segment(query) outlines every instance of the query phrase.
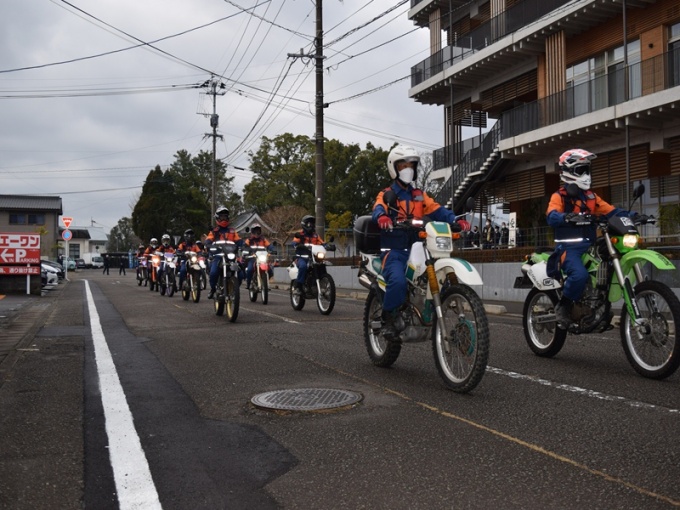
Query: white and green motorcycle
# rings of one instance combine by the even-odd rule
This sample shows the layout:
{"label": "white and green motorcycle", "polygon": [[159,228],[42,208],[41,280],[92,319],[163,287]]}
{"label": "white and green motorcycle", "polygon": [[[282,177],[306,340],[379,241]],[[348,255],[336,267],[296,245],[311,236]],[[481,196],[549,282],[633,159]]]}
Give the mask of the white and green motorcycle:
{"label": "white and green motorcycle", "polygon": [[[548,276],[546,268],[551,251],[538,251],[529,255],[522,267],[523,276],[516,278],[514,288],[530,288],[523,309],[523,325],[526,341],[533,352],[540,357],[553,357],[562,349],[568,334],[579,335],[612,329],[613,304],[623,300],[620,318],[620,332],[623,349],[630,364],[641,375],[655,379],[663,379],[673,374],[680,364],[680,347],[677,336],[677,328],[680,321],[680,301],[671,288],[661,282],[652,280],[642,269],[649,263],[659,270],[678,270],[662,253],[639,247],[639,232],[635,226],[656,221],[653,217],[639,216],[635,219],[624,217],[594,217],[590,215],[578,215],[570,220],[576,224],[595,224],[602,234],[581,258],[590,276],[581,299],[573,305],[572,324],[566,329],[557,328],[555,307],[561,297],[562,279],[555,279]],[[634,198],[639,198],[645,190],[641,184],[635,189]]]}
{"label": "white and green motorcycle", "polygon": [[[432,341],[435,365],[446,386],[456,392],[466,393],[474,389],[482,379],[488,362],[490,337],[488,321],[482,301],[470,285],[483,285],[482,279],[476,269],[465,260],[451,257],[454,237],[460,235],[452,232],[449,223],[408,219],[393,226],[413,231],[420,239],[412,244],[406,271],[408,285],[406,302],[400,309],[395,325],[399,331],[398,340],[387,340],[382,333],[382,306],[386,283],[381,273],[379,229],[370,216],[362,216],[355,221],[354,233],[356,246],[360,253],[361,261],[358,274],[359,282],[369,290],[365,305],[363,322],[365,345],[373,364],[380,367],[389,367],[396,361],[404,343]],[[387,192],[384,199],[390,204]]]}

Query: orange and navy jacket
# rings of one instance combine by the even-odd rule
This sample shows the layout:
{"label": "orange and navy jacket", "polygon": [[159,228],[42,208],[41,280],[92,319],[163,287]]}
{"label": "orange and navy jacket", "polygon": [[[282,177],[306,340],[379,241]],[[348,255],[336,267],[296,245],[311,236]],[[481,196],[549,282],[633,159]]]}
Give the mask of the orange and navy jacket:
{"label": "orange and navy jacket", "polygon": [[190,245],[184,241],[178,245],[177,251],[185,252],[189,251],[190,252],[194,252],[199,253],[202,251],[194,242]]}
{"label": "orange and navy jacket", "polygon": [[217,226],[210,231],[207,236],[205,240],[205,245],[209,246],[215,241],[221,240],[222,241],[231,241],[240,246],[243,244],[243,241],[238,234],[234,228],[230,227],[221,227]]}
{"label": "orange and navy jacket", "polygon": [[324,244],[323,240],[315,231],[310,235],[305,234],[304,230],[300,230],[294,234],[294,245],[304,244],[308,244],[319,245]]}
{"label": "orange and navy jacket", "polygon": [[269,249],[270,243],[265,237],[261,236],[256,237],[252,236],[245,240],[244,244],[250,247],[263,247]]}
{"label": "orange and navy jacket", "polygon": [[[421,190],[410,185],[405,189],[395,181],[391,186],[379,192],[373,207],[372,219],[375,223],[381,215],[388,215],[393,223],[410,218],[421,219],[426,215],[433,220],[453,224],[457,218],[453,212],[443,207]],[[409,250],[415,239],[405,230],[381,230],[381,250],[399,249]],[[389,210],[383,198],[384,194],[391,189],[397,196],[397,211]]]}
{"label": "orange and navy jacket", "polygon": [[590,190],[584,191],[579,189],[579,195],[573,198],[568,195],[565,187],[561,186],[559,190],[552,194],[546,213],[547,223],[554,228],[556,243],[568,243],[572,246],[578,244],[585,243],[589,245],[596,240],[596,225],[589,225],[579,226],[565,221],[565,216],[570,213],[585,213],[597,216],[629,216],[628,211],[614,207]]}

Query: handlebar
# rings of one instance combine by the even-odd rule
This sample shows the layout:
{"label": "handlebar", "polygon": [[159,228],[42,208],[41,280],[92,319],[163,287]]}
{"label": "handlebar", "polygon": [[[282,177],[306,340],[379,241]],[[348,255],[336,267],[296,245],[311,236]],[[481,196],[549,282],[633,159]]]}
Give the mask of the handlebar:
{"label": "handlebar", "polygon": [[[608,218],[605,216],[598,216],[586,213],[571,213],[565,217],[565,222],[577,225],[588,225],[593,224],[601,227],[608,225]],[[630,218],[635,225],[654,224],[657,222],[656,218],[652,215],[637,214],[635,217]]]}

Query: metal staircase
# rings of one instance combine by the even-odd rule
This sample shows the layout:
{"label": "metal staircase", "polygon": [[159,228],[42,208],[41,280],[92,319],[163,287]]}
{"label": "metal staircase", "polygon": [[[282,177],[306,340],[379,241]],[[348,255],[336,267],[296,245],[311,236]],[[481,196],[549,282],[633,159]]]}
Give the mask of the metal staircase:
{"label": "metal staircase", "polygon": [[457,214],[461,213],[465,203],[468,197],[476,197],[482,190],[486,182],[502,167],[504,162],[500,157],[499,145],[501,129],[499,120],[491,130],[485,134],[480,145],[466,152],[460,163],[454,168],[451,176],[446,182],[436,197],[438,203],[445,204]]}

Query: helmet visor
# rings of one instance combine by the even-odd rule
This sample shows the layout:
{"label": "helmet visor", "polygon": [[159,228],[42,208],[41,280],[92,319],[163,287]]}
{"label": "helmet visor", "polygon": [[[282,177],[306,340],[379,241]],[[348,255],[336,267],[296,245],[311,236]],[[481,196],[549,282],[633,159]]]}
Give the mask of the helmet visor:
{"label": "helmet visor", "polygon": [[572,174],[579,177],[585,175],[590,175],[591,169],[591,168],[589,164],[582,164],[574,167],[569,170]]}

